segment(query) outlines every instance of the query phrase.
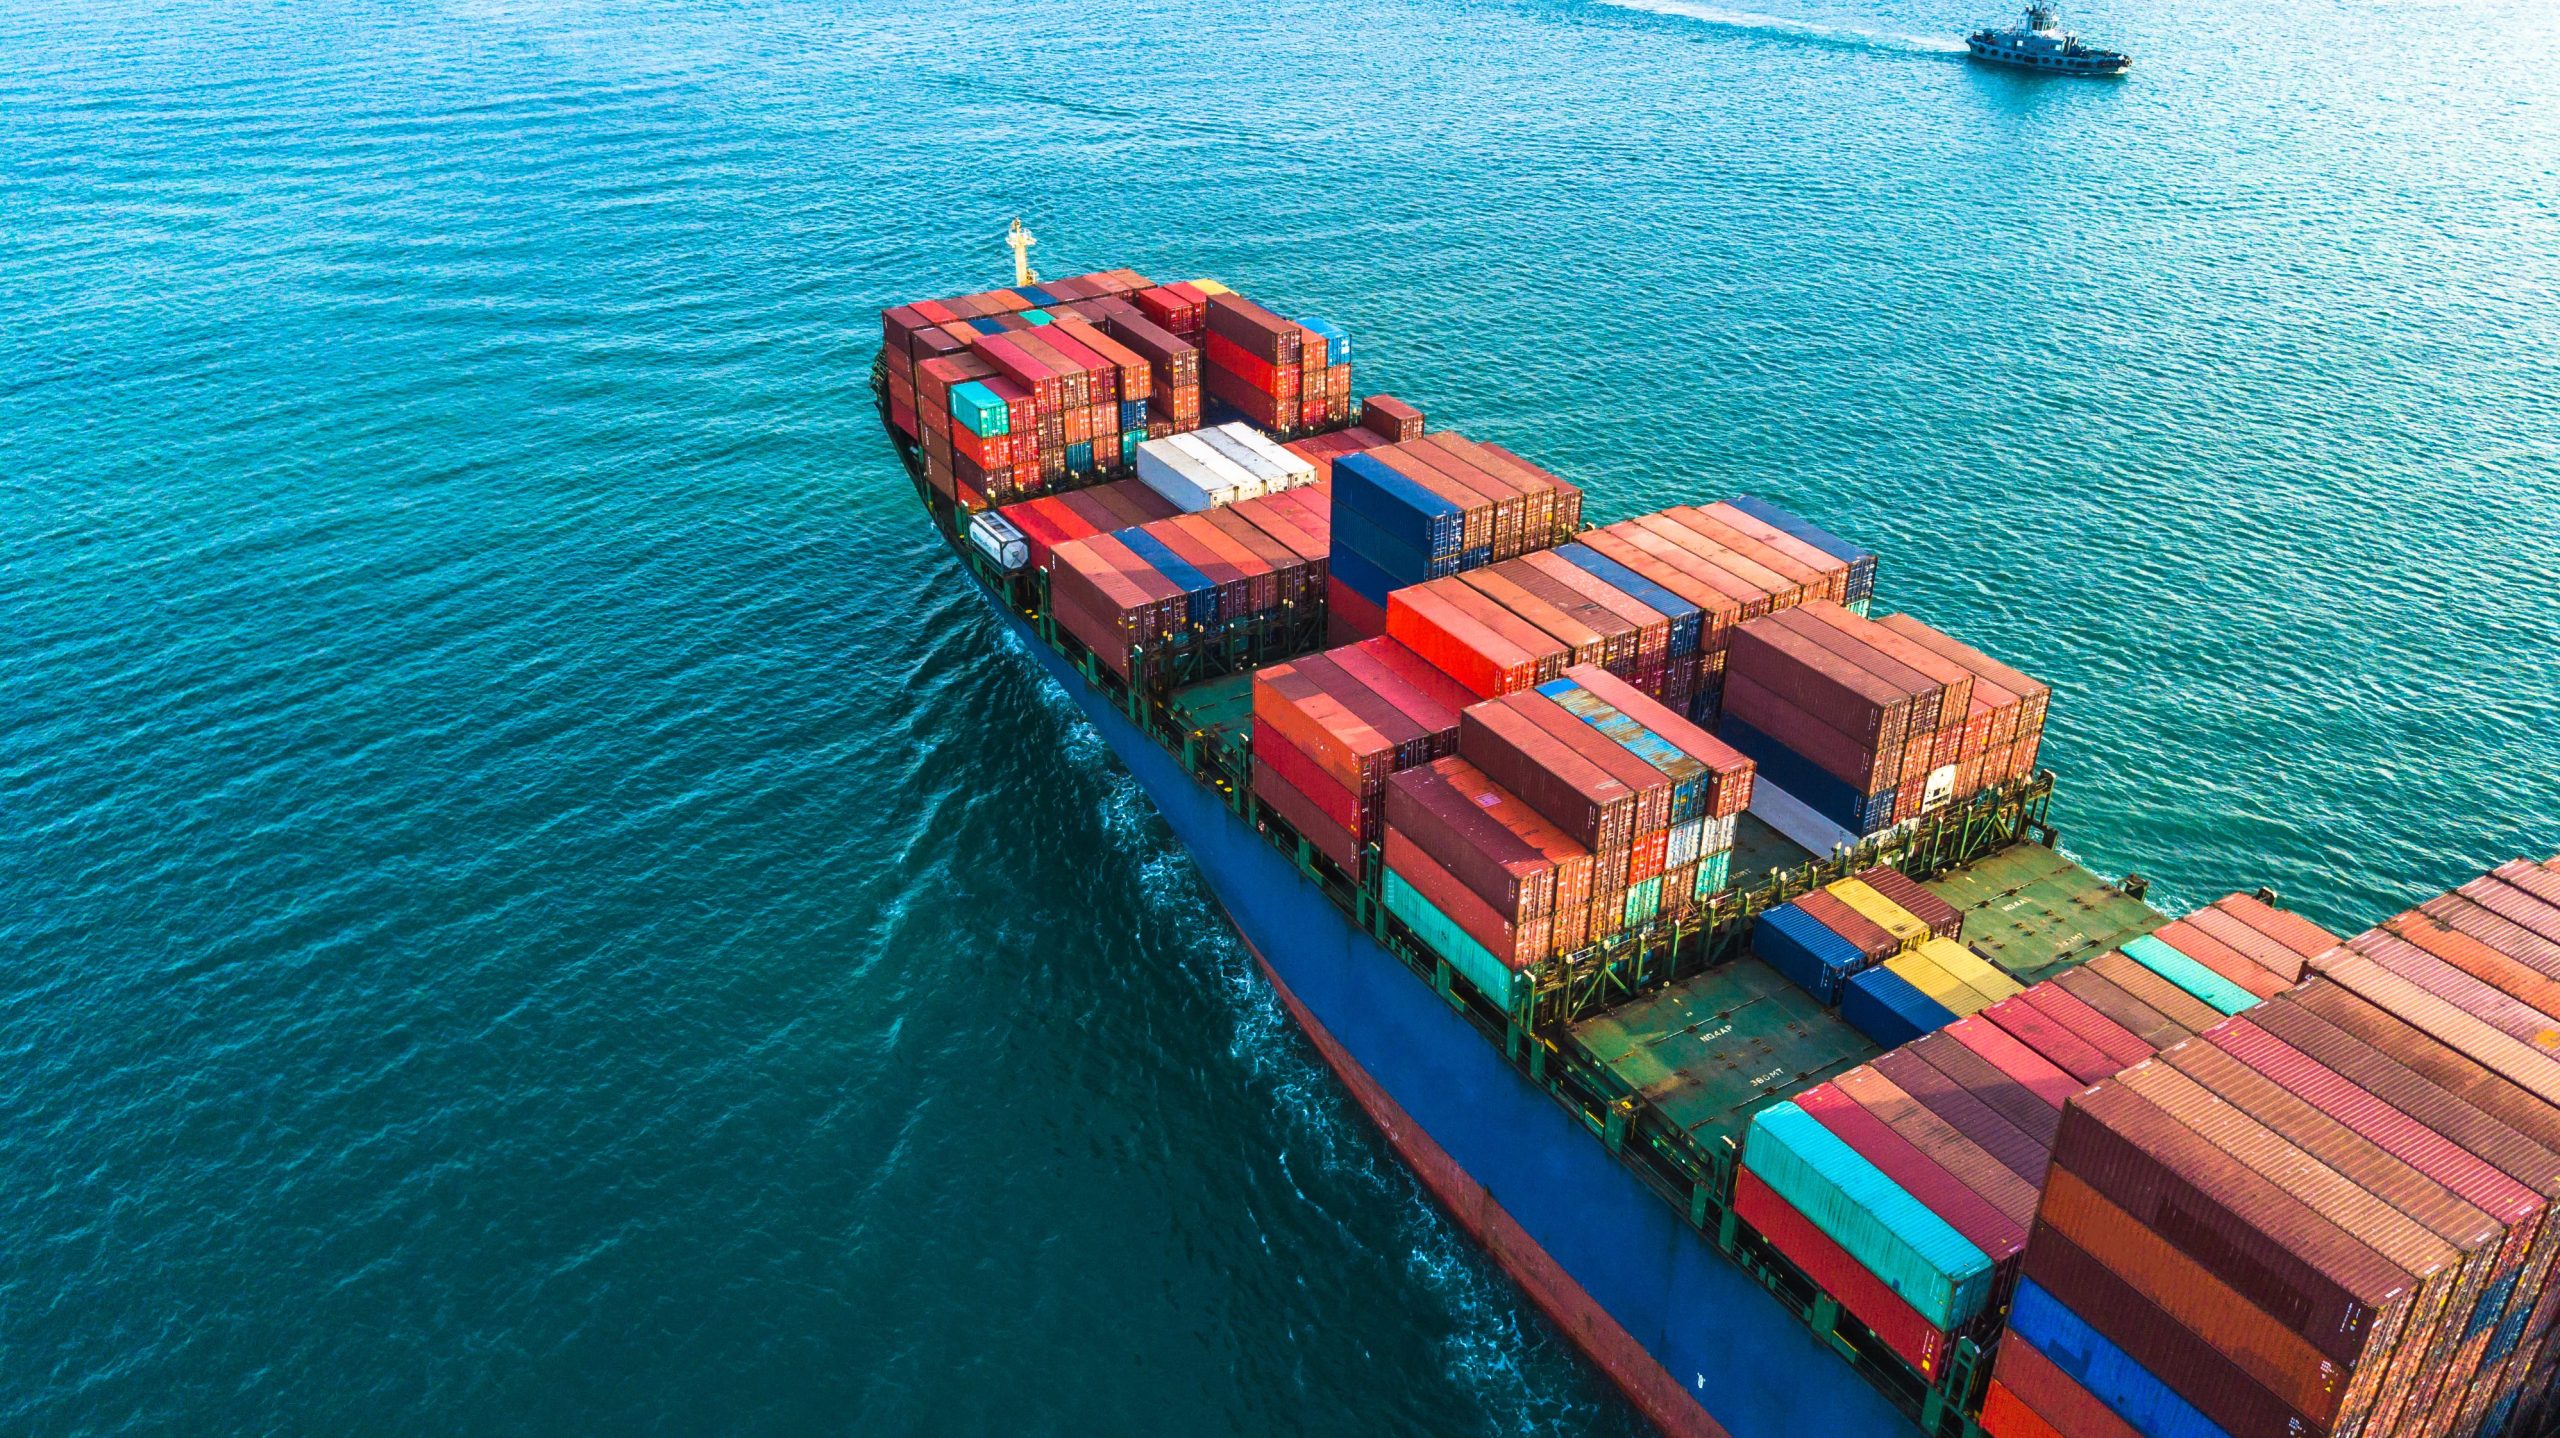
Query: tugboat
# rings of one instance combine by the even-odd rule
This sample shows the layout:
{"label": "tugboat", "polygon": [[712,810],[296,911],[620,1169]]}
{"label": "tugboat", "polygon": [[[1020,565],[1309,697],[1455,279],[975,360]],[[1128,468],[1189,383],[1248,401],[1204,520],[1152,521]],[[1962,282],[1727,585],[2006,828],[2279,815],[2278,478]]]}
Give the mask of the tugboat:
{"label": "tugboat", "polygon": [[2123,53],[2088,47],[2060,29],[2057,6],[2033,2],[2026,8],[2022,23],[2005,30],[1981,29],[1966,37],[1973,58],[2050,73],[2083,76],[2118,76],[2130,69],[2131,59]]}

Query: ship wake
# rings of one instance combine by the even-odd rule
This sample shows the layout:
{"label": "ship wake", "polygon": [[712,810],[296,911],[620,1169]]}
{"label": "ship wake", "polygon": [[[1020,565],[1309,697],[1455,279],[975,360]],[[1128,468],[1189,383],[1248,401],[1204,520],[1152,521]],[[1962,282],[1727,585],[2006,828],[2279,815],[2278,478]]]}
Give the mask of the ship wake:
{"label": "ship wake", "polygon": [[1939,58],[1962,58],[1967,52],[1964,42],[1950,37],[1931,37],[1840,26],[1735,10],[1683,0],[1599,0],[1603,4],[1623,9],[1679,18],[1703,25],[1835,47]]}

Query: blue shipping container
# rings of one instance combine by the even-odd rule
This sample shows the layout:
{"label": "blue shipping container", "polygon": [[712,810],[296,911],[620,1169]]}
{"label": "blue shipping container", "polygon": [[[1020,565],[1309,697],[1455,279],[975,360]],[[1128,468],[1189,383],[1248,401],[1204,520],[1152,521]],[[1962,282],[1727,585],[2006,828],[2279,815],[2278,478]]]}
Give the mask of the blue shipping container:
{"label": "blue shipping container", "polygon": [[1557,546],[1552,553],[1671,619],[1668,654],[1675,658],[1697,653],[1702,625],[1702,611],[1686,600],[1578,542]]}
{"label": "blue shipping container", "polygon": [[1839,1008],[1841,1019],[1873,1042],[1886,1049],[1897,1048],[1955,1022],[1958,1016],[1887,968],[1875,967],[1853,975],[1842,986]]}
{"label": "blue shipping container", "polygon": [[1868,962],[1862,952],[1792,903],[1768,909],[1755,918],[1750,947],[1765,963],[1825,1005],[1837,1003],[1844,980]]}
{"label": "blue shipping container", "polygon": [[2020,1279],[2009,1320],[2012,1329],[2074,1381],[2147,1438],[2231,1438],[2222,1428],[2030,1279]]}
{"label": "blue shipping container", "polygon": [[1132,527],[1113,532],[1112,536],[1185,592],[1187,622],[1198,627],[1213,624],[1218,618],[1218,594],[1216,585],[1203,574],[1141,528]]}
{"label": "blue shipping container", "polygon": [[1013,288],[1010,292],[1035,306],[1045,307],[1054,305],[1059,302],[1051,293],[1037,286],[1022,286]]}
{"label": "blue shipping container", "polygon": [[1439,573],[1455,572],[1455,557],[1425,555],[1383,531],[1364,515],[1338,506],[1331,512],[1331,546],[1336,552],[1347,550],[1359,553],[1400,585],[1420,582]]}
{"label": "blue shipping container", "polygon": [[1136,430],[1143,431],[1147,419],[1148,401],[1140,399],[1119,401],[1118,412],[1119,428],[1124,431]]}
{"label": "blue shipping container", "polygon": [[1066,446],[1065,462],[1068,469],[1076,473],[1089,473],[1094,467],[1094,446],[1089,440],[1071,443]]}
{"label": "blue shipping container", "polygon": [[1351,340],[1346,330],[1333,322],[1319,318],[1301,318],[1297,322],[1303,327],[1323,336],[1327,342],[1327,365],[1349,361],[1351,355]]}
{"label": "blue shipping container", "polygon": [[1877,559],[1875,554],[1838,537],[1777,505],[1750,495],[1742,495],[1730,501],[1734,507],[1836,558],[1848,562],[1850,569],[1846,589],[1846,599],[1853,604],[1872,596]]}
{"label": "blue shipping container", "polygon": [[1461,545],[1463,512],[1458,505],[1414,483],[1369,455],[1355,452],[1338,457],[1333,464],[1332,506],[1337,515],[1348,509],[1373,522],[1377,528],[1417,552],[1429,556],[1454,555]]}
{"label": "blue shipping container", "polygon": [[1383,609],[1390,591],[1404,586],[1404,582],[1393,579],[1357,551],[1338,546],[1333,549],[1328,561],[1330,578],[1339,580],[1345,587]]}

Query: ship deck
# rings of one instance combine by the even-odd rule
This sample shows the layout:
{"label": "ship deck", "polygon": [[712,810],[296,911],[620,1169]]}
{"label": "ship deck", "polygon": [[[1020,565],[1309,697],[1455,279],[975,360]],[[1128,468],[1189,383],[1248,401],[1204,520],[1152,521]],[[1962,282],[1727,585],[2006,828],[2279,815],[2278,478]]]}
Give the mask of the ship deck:
{"label": "ship deck", "polygon": [[[1883,1051],[1775,971],[1747,955],[1572,1025],[1573,1042],[1667,1120],[1710,1148],[1718,1138],[1739,1139],[1752,1114],[1878,1056]],[[2040,844],[2019,843],[1925,885],[1965,914],[1960,940],[2025,983],[2048,978],[2167,922],[2164,916],[2058,851]],[[1754,821],[1744,823],[1762,836],[1748,865],[1738,837],[1735,875],[1803,863],[1803,852]]]}

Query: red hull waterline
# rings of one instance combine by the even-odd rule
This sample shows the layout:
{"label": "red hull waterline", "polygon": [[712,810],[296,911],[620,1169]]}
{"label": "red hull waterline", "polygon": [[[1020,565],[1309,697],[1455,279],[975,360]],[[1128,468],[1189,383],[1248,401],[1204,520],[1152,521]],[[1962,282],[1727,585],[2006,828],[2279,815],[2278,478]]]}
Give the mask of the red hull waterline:
{"label": "red hull waterline", "polygon": [[1599,1366],[1638,1409],[1669,1438],[1731,1438],[1728,1432],[1701,1408],[1682,1383],[1667,1371],[1565,1272],[1476,1181],[1412,1120],[1306,1009],[1247,938],[1244,942],[1287,1012],[1407,1166],[1470,1237],[1490,1254],[1559,1329]]}

